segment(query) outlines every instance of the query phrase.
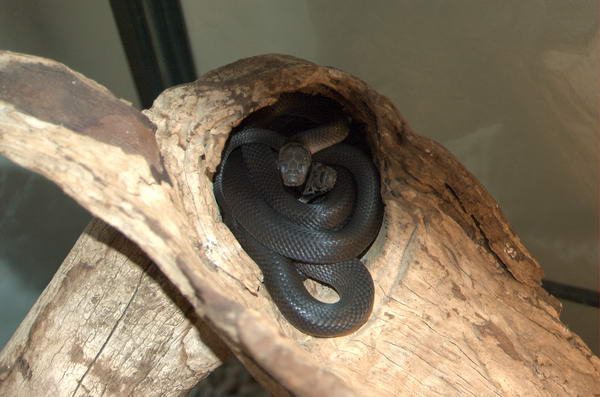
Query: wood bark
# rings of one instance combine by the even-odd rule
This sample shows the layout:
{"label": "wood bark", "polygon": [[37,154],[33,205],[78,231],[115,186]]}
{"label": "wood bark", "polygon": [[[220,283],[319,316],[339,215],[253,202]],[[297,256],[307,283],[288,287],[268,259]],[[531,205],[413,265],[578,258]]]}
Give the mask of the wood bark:
{"label": "wood bark", "polygon": [[0,395],[9,396],[78,396],[105,395],[178,396],[188,391],[220,364],[229,351],[211,330],[197,318],[193,309],[141,250],[120,233],[100,220],[94,218],[80,237],[52,280],[0,355]]}
{"label": "wood bark", "polygon": [[[166,90],[143,115],[111,96],[104,88],[52,61],[7,52],[0,54],[0,151],[12,160],[53,180],[85,207],[139,245],[194,308],[196,315],[212,328],[258,379],[276,395],[329,396],[427,396],[434,395],[581,396],[600,395],[600,360],[559,320],[560,304],[539,286],[543,270],[511,229],[496,202],[475,179],[443,146],[415,134],[390,101],[348,73],[288,56],[268,55],[241,60],[204,75],[199,81]],[[376,285],[375,307],[369,322],[357,332],[342,338],[318,339],[299,333],[282,318],[261,284],[261,274],[220,219],[212,191],[212,177],[230,131],[251,113],[273,104],[283,92],[301,92],[324,95],[339,102],[362,128],[381,174],[385,216],[384,228],[366,260]]]}

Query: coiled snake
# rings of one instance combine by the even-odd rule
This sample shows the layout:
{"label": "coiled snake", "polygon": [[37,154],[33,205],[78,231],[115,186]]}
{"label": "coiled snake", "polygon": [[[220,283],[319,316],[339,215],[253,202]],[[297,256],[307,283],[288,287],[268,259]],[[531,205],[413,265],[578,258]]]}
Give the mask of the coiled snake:
{"label": "coiled snake", "polygon": [[[264,284],[276,305],[288,321],[302,332],[319,337],[340,336],[354,331],[367,321],[372,309],[374,293],[373,281],[369,272],[358,258],[371,244],[379,231],[383,216],[383,207],[379,192],[379,178],[373,162],[359,147],[340,141],[348,134],[347,124],[339,109],[324,98],[298,94],[287,94],[275,105],[251,116],[238,132],[231,136],[214,182],[214,192],[225,222],[248,254],[259,266],[264,276]],[[307,277],[334,288],[340,299],[334,303],[320,302],[308,292],[303,283]],[[290,187],[302,185],[308,177],[310,184],[303,189]],[[307,177],[304,173],[310,169],[314,172]]]}

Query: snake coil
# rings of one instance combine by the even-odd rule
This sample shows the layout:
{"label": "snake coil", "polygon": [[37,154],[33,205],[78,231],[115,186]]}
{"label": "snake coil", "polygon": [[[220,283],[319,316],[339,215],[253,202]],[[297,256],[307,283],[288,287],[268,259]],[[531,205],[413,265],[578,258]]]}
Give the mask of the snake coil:
{"label": "snake coil", "polygon": [[[331,122],[332,115],[339,118],[339,110],[326,99],[300,94],[282,96],[277,104],[255,117],[230,138],[213,185],[215,196],[220,207],[224,221],[249,255],[258,265],[263,273],[265,286],[280,311],[289,322],[302,332],[319,337],[341,336],[355,331],[367,321],[372,309],[374,294],[373,281],[369,272],[358,258],[373,242],[380,228],[383,216],[383,207],[379,192],[379,180],[376,168],[370,158],[359,148],[344,142],[334,143],[339,123]],[[312,159],[333,169],[338,173],[333,189],[326,194],[308,202],[300,201],[301,192],[283,185],[278,166],[278,151],[291,140],[300,142],[313,152]],[[327,285],[337,292],[339,299],[336,303],[320,302],[308,292],[303,284],[306,277]]]}

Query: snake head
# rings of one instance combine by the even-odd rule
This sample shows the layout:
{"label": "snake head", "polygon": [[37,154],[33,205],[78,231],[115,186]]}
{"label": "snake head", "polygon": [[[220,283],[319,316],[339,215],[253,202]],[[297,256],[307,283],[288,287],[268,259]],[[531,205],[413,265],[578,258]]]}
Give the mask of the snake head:
{"label": "snake head", "polygon": [[278,161],[279,169],[284,185],[293,187],[303,185],[306,180],[311,163],[311,153],[302,145],[296,142],[292,142],[287,144],[280,149]]}
{"label": "snake head", "polygon": [[322,194],[332,190],[337,179],[337,171],[333,168],[318,162],[313,162],[308,178],[304,188],[303,195],[310,196]]}

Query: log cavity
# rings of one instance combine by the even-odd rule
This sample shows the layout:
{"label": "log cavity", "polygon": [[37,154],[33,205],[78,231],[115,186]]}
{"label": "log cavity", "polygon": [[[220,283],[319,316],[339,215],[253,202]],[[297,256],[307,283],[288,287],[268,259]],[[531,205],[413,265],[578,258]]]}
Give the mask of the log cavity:
{"label": "log cavity", "polygon": [[[369,158],[373,159],[368,137],[368,129],[366,123],[355,117],[350,110],[353,106],[346,102],[336,93],[328,89],[326,93],[340,100],[335,100],[328,96],[314,93],[322,90],[316,88],[311,93],[297,92],[282,93],[274,104],[260,109],[251,113],[241,121],[239,125],[231,132],[230,138],[240,131],[250,127],[267,127],[264,123],[272,114],[277,113],[277,109],[292,101],[307,101],[316,102],[323,113],[332,115],[334,117],[343,117],[347,121],[349,128],[349,135],[343,142],[353,145],[366,153]],[[367,264],[379,260],[382,253],[386,234],[386,217],[384,209],[384,219],[377,237],[360,256]],[[313,296],[325,302],[336,302],[339,297],[334,290],[320,283],[307,279],[305,284]],[[286,136],[291,136],[306,129],[316,127],[309,122],[291,118],[285,122],[285,129],[272,128]]]}

